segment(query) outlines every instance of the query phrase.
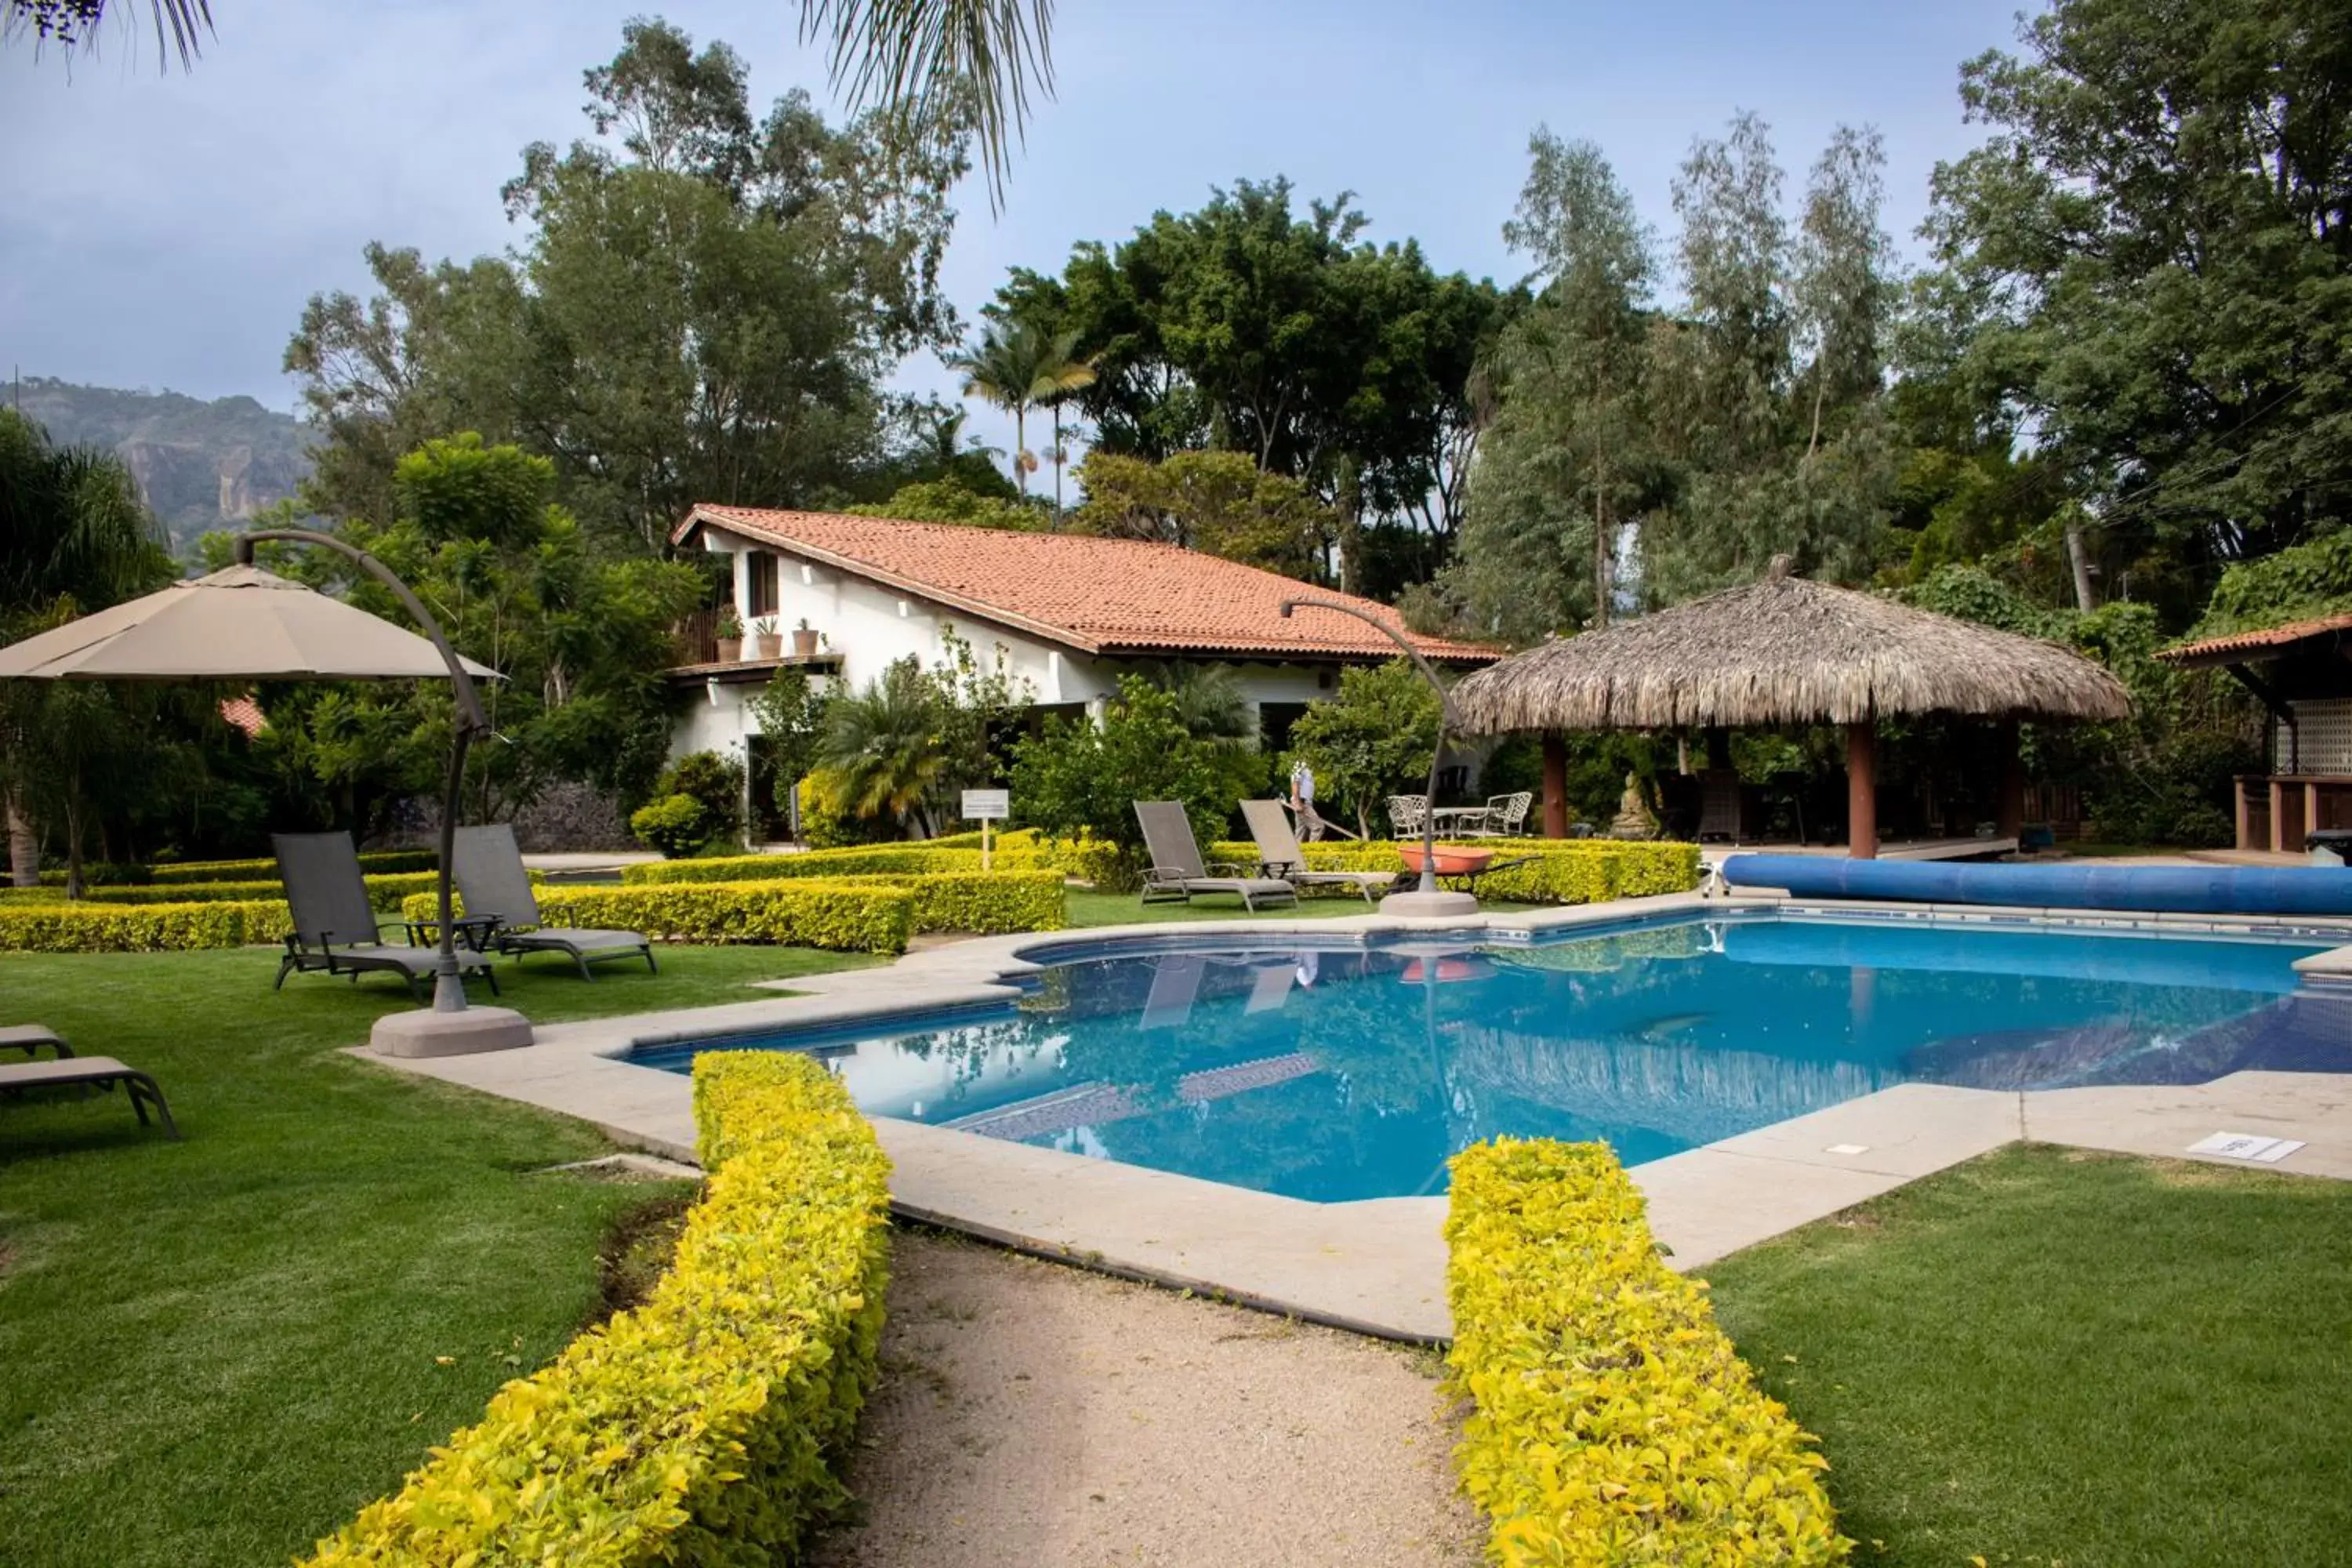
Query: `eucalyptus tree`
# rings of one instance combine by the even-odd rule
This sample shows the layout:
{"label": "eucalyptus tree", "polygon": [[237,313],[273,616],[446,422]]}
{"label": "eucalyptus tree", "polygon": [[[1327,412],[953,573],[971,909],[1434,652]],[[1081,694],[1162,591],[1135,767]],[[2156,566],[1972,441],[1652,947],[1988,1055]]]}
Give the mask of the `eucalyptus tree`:
{"label": "eucalyptus tree", "polygon": [[1491,373],[1503,394],[1470,493],[1464,545],[1447,582],[1478,627],[1518,642],[1580,622],[1605,626],[1617,590],[1616,541],[1624,519],[1648,494],[1646,411],[1641,395],[1654,268],[1652,242],[1629,194],[1598,147],[1588,142],[1564,142],[1541,127],[1530,140],[1530,168],[1515,216],[1503,228],[1507,244],[1533,261],[1534,303],[1505,330],[1491,357]]}

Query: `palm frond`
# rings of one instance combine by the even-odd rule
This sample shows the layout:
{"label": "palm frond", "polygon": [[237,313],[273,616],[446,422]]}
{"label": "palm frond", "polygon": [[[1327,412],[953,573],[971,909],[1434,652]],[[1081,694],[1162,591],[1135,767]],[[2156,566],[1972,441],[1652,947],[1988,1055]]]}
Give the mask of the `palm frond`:
{"label": "palm frond", "polygon": [[1055,93],[1050,43],[1053,0],[803,0],[801,39],[805,43],[830,37],[830,75],[836,89],[845,89],[853,110],[877,105],[918,131],[935,131],[942,121],[963,121],[975,139],[992,212],[1000,211],[1013,149],[1024,143],[1033,90],[1047,100]]}
{"label": "palm frond", "polygon": [[[0,40],[11,41],[29,32],[37,50],[49,43],[69,50],[78,46],[87,50],[97,47],[98,31],[111,0],[0,0]],[[147,0],[155,36],[159,69],[165,69],[175,54],[183,70],[190,69],[201,52],[202,36],[215,32],[207,0]],[[138,33],[135,23],[125,23],[135,43]]]}

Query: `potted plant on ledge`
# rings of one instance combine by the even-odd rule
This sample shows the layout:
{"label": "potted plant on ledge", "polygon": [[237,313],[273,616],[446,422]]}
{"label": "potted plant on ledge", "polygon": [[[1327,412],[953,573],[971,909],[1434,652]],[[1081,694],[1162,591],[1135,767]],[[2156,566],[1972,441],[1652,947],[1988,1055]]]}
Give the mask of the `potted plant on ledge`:
{"label": "potted plant on ledge", "polygon": [[803,617],[798,623],[793,633],[793,657],[800,658],[811,658],[817,652],[820,635],[811,628],[808,621]]}
{"label": "potted plant on ledge", "polygon": [[715,636],[719,661],[724,663],[739,663],[742,655],[743,625],[737,608],[730,603],[720,606],[715,626]]}
{"label": "potted plant on ledge", "polygon": [[782,639],[772,617],[761,617],[751,623],[753,637],[751,657],[760,660],[774,659],[782,657]]}

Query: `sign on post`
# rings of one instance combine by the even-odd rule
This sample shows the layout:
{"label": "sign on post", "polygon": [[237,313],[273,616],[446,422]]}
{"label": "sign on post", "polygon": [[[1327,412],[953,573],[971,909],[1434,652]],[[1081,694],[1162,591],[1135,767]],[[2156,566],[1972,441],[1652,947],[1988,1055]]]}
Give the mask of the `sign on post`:
{"label": "sign on post", "polygon": [[982,872],[992,870],[992,822],[1009,817],[1009,789],[965,789],[961,795],[961,816],[968,820],[976,819],[982,822]]}

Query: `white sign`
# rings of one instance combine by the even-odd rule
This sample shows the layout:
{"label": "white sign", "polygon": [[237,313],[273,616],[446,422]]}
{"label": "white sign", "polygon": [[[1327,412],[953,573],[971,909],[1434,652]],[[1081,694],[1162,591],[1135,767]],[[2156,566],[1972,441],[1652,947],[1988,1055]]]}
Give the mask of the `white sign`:
{"label": "white sign", "polygon": [[1004,819],[1009,816],[1009,791],[1004,789],[966,789],[961,794],[961,817],[970,820]]}
{"label": "white sign", "polygon": [[2304,1142],[2255,1134],[2224,1132],[2216,1133],[2189,1147],[2188,1152],[2263,1163],[2277,1163],[2304,1147]]}

